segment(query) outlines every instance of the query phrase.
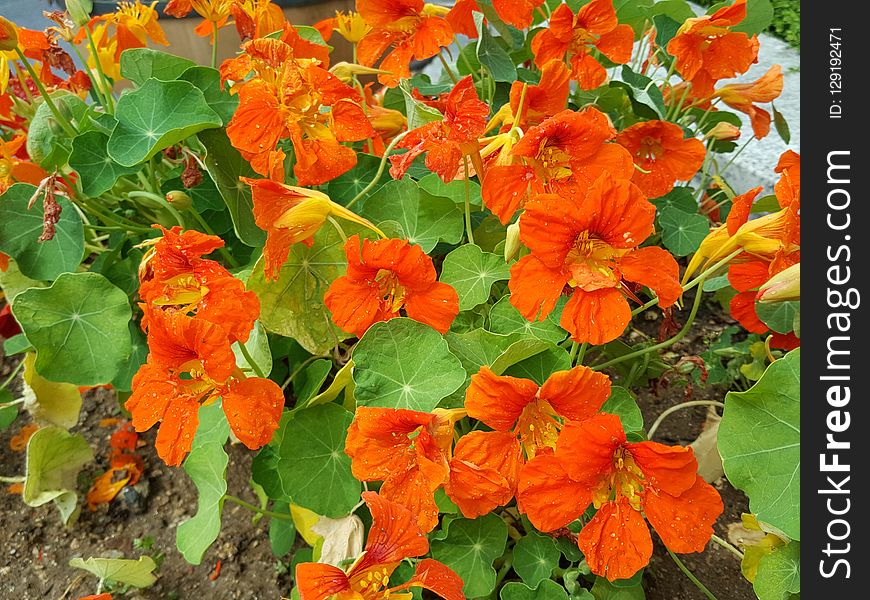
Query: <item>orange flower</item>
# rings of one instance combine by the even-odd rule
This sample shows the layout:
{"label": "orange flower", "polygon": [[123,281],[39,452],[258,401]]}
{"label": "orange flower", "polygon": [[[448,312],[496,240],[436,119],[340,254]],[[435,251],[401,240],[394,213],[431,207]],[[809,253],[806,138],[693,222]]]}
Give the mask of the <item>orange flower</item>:
{"label": "orange flower", "polygon": [[540,387],[531,380],[497,375],[485,365],[472,378],[466,393],[465,406],[469,416],[481,421],[495,431],[474,431],[459,439],[450,466],[450,480],[445,490],[467,518],[475,518],[509,502],[516,492],[519,473],[524,463],[540,454],[551,453],[564,421],[586,419],[597,412],[610,395],[610,380],[606,375],[594,372],[584,366],[553,373]]}
{"label": "orange flower", "polygon": [[754,104],[771,102],[781,95],[783,87],[783,77],[780,65],[773,65],[762,77],[752,83],[744,84],[730,84],[722,87],[713,96],[721,98],[723,102],[732,108],[748,115],[756,138],[760,139],[766,136],[770,131],[771,115]]}
{"label": "orange flower", "polygon": [[[550,60],[541,69],[541,77],[538,85],[528,85],[518,81],[513,83],[510,90],[509,103],[510,111],[513,116],[512,123],[525,131],[531,126],[537,125],[565,109],[570,90],[570,72],[562,60]],[[522,89],[526,86],[525,97]]]}
{"label": "orange flower", "polygon": [[560,325],[572,334],[575,341],[600,345],[617,338],[631,319],[631,311],[623,293],[630,293],[622,281],[629,281],[650,287],[658,295],[660,307],[673,305],[682,293],[677,263],[667,251],[656,246],[638,247],[653,231],[655,208],[634,184],[626,180],[616,180],[606,173],[592,185],[583,199],[577,202],[568,202],[554,194],[542,194],[529,202],[520,220],[520,237],[532,252],[513,265],[510,278],[511,302],[527,320],[544,319],[553,309],[566,286],[570,297],[561,317]]}
{"label": "orange flower", "polygon": [[115,12],[107,14],[92,20],[88,27],[98,19],[115,26],[115,37],[117,44],[115,55],[115,62],[119,59],[121,53],[126,49],[145,47],[149,40],[165,46],[170,45],[164,33],[158,22],[158,15],[155,7],[158,2],[154,1],[147,7],[138,0],[134,2],[120,2]]}
{"label": "orange flower", "polygon": [[156,443],[157,454],[170,466],[178,466],[189,451],[197,428],[199,407],[221,398],[223,408],[232,431],[249,449],[258,449],[269,441],[278,424],[284,403],[283,392],[277,384],[265,378],[246,378],[238,367],[225,330],[215,324],[174,311],[158,311],[143,304],[148,324],[149,357],[133,378],[133,392],[124,407],[130,412],[135,430],[141,432],[160,422]]}
{"label": "orange flower", "polygon": [[434,492],[446,482],[453,439],[453,423],[464,415],[464,411],[437,410],[431,413],[385,408],[358,407],[353,422],[348,430],[345,452],[352,458],[352,473],[361,481],[385,481],[379,492],[382,498],[404,506],[416,516],[415,524],[424,533],[431,531],[438,523],[438,508],[434,499]]}
{"label": "orange flower", "polygon": [[259,301],[255,293],[246,290],[243,282],[233,276],[217,261],[201,258],[224,245],[223,239],[191,230],[182,232],[180,227],[176,226],[169,230],[158,226],[163,232],[163,237],[158,239],[151,250],[147,253],[140,268],[140,298],[151,307],[170,308],[187,312],[195,311],[197,318],[220,326],[229,337],[230,342],[246,341],[260,310]]}
{"label": "orange flower", "polygon": [[430,122],[412,131],[398,143],[397,148],[408,149],[406,153],[389,157],[391,162],[390,174],[395,179],[401,179],[415,158],[426,151],[425,165],[440,176],[443,181],[448,182],[456,178],[465,157],[470,157],[476,168],[480,164],[478,138],[484,134],[490,107],[479,99],[471,76],[467,76],[458,82],[448,96],[443,120]]}
{"label": "orange flower", "polygon": [[617,135],[607,116],[595,108],[587,108],[581,111],[564,110],[529,130],[510,152],[511,164],[491,166],[485,174],[482,185],[482,198],[487,207],[506,225],[525,199],[530,189],[532,193],[553,193],[568,198],[579,198],[596,179],[606,172],[619,179],[630,179],[635,169],[629,151],[617,144],[606,144]]}
{"label": "orange flower", "polygon": [[520,29],[528,28],[532,23],[534,10],[543,4],[545,0],[493,0],[492,4],[500,18],[504,21]]}
{"label": "orange flower", "polygon": [[403,560],[425,554],[429,548],[428,541],[415,525],[415,516],[407,509],[372,492],[365,492],[361,495],[372,515],[372,524],[363,553],[346,573],[337,567],[322,563],[301,563],[296,567],[295,580],[301,600],[325,600],[330,597],[339,600],[379,600],[390,597],[393,593],[413,587],[422,587],[447,600],[464,600],[462,579],[447,566],[432,559],[425,559],[419,562],[413,576],[407,583],[389,588],[389,577]]}
{"label": "orange flower", "polygon": [[345,39],[349,42],[355,44],[359,42],[371,29],[367,24],[360,13],[356,12],[345,13],[337,10],[334,17],[325,19],[314,24],[314,26],[320,33],[324,41],[329,41],[333,32],[337,32]]}
{"label": "orange flower", "polygon": [[473,16],[473,12],[481,12],[475,0],[457,0],[454,5],[447,14],[445,18],[450,25],[454,33],[464,35],[472,39],[476,39],[478,35]]}
{"label": "orange flower", "polygon": [[746,0],[736,0],[733,5],[721,8],[713,14],[687,19],[667,45],[667,51],[676,59],[676,69],[683,78],[692,84],[691,95],[696,98],[706,98],[713,94],[715,82],[722,79],[734,77],[747,71],[750,66],[756,62],[759,46],[757,36],[750,36],[741,32],[732,32],[730,28],[742,22],[746,16]]}
{"label": "orange flower", "polygon": [[109,457],[110,468],[104,473],[95,479],[86,496],[86,503],[90,511],[95,511],[99,504],[106,504],[112,501],[125,486],[133,486],[138,482],[144,469],[143,460],[135,454],[138,437],[129,422],[122,422],[110,438],[111,451]]}
{"label": "orange flower", "polygon": [[357,44],[358,63],[365,66],[373,66],[386,53],[379,67],[391,74],[379,74],[378,79],[384,86],[395,87],[401,79],[411,77],[409,65],[412,60],[423,60],[438,54],[441,47],[449,45],[455,34],[445,17],[449,9],[435,5],[424,4],[423,0],[357,0],[357,9],[371,29]]}
{"label": "orange flower", "polygon": [[698,465],[690,447],[668,447],[654,442],[628,443],[618,416],[600,413],[586,421],[566,423],[557,442],[555,454],[536,457],[526,465],[520,476],[518,506],[539,530],[548,531],[564,526],[582,515],[591,503],[599,510],[579,534],[578,543],[592,572],[611,581],[630,578],[648,563],[652,552],[652,542],[644,515],[668,548],[677,553],[701,552],[713,533],[712,525],[724,509],[718,493],[697,474]]}
{"label": "orange flower", "polygon": [[442,333],[446,332],[459,311],[458,295],[450,285],[437,281],[437,275],[431,259],[420,247],[401,239],[360,240],[359,236],[351,236],[344,245],[348,263],[347,274],[332,283],[325,295],[324,302],[331,312],[333,320],[340,328],[361,337],[372,324],[398,317],[403,308],[408,317],[428,325]]}
{"label": "orange flower", "polygon": [[607,78],[606,69],[590,54],[595,49],[615,63],[624,64],[631,60],[634,38],[634,33],[630,26],[625,24],[620,25],[611,0],[592,0],[574,14],[567,4],[561,4],[552,14],[548,27],[537,34],[530,45],[535,57],[535,64],[540,68],[553,59],[563,60],[569,54],[572,71],[572,78],[579,82],[581,89],[590,90],[603,84]]}
{"label": "orange flower", "polygon": [[627,149],[633,157],[635,164],[642,170],[635,170],[631,180],[650,198],[658,198],[670,192],[678,180],[689,181],[702,165],[706,151],[703,143],[695,138],[684,139],[683,129],[678,125],[669,122],[656,120],[638,123],[627,128],[617,135],[615,141]]}
{"label": "orange flower", "polygon": [[23,182],[38,186],[44,178],[48,177],[47,173],[39,166],[30,161],[25,148],[26,134],[20,134],[8,141],[0,140],[0,195],[17,182]]}
{"label": "orange flower", "polygon": [[301,242],[309,246],[313,245],[313,237],[329,216],[334,215],[360,224],[380,233],[373,224],[333,201],[326,195],[319,191],[285,185],[272,180],[240,178],[252,187],[254,219],[258,226],[267,232],[267,238],[263,253],[266,277],[276,280],[281,267],[287,259],[292,245]]}
{"label": "orange flower", "polygon": [[227,22],[231,12],[231,6],[234,0],[170,0],[164,9],[165,13],[178,18],[184,18],[192,11],[196,11],[204,20],[194,30],[197,35],[204,37],[213,35],[215,29],[223,27]]}
{"label": "orange flower", "polygon": [[362,95],[310,59],[295,58],[293,46],[281,40],[265,38],[249,41],[243,47],[246,54],[233,62],[222,64],[222,74],[238,81],[252,68],[256,76],[238,86],[239,105],[227,128],[227,133],[232,143],[250,163],[257,173],[283,179],[283,167],[278,162],[278,172],[270,167],[276,153],[275,146],[280,139],[290,138],[295,152],[294,174],[301,186],[320,185],[350,170],[356,163],[356,152],[340,142],[365,140],[375,134],[360,104]]}
{"label": "orange flower", "polygon": [[261,38],[282,29],[286,21],[281,7],[268,0],[234,0],[229,9],[233,17],[237,31],[241,40]]}

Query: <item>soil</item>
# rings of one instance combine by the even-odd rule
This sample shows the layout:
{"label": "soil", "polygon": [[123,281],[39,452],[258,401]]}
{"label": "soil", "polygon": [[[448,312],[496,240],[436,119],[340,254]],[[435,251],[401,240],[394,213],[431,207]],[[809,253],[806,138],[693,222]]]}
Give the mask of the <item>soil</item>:
{"label": "soil", "polygon": [[[268,518],[252,524],[252,512],[231,503],[224,505],[222,532],[199,566],[188,565],[175,548],[175,527],[196,512],[196,489],[183,471],[165,466],[154,453],[154,430],[141,435],[144,444],[140,451],[146,466],[141,503],[117,500],[95,512],[83,509],[77,524],[64,528],[52,503],[36,508],[24,507],[19,496],[0,491],[0,598],[16,598],[20,600],[75,599],[96,592],[97,579],[66,566],[71,558],[98,556],[134,558],[144,554],[162,556],[157,583],[147,590],[132,590],[122,597],[130,599],[275,599],[289,595],[292,582],[287,559],[279,560],[272,555],[268,538]],[[703,553],[680,556],[689,570],[721,600],[755,600],[751,586],[742,576],[738,559],[712,541]],[[90,480],[105,468],[110,430],[99,426],[99,420],[120,414],[112,391],[98,390],[87,393],[78,428],[88,441],[99,460],[80,477],[82,496]],[[679,570],[654,534],[654,555],[643,579],[647,600],[705,600],[704,594]],[[705,304],[688,337],[670,349],[681,356],[698,354],[704,350],[708,339],[731,323],[716,304]],[[684,409],[667,417],[655,435],[657,442],[689,444],[699,435],[706,417],[706,407]],[[635,390],[648,427],[664,410],[686,400],[685,388],[677,384]],[[240,445],[229,446],[228,492],[257,505],[248,480],[253,454]],[[740,521],[740,513],[749,511],[747,498],[723,477],[714,483],[722,495],[725,511],[715,525],[716,535],[727,539],[727,525]],[[24,454],[10,451],[9,440],[28,419],[22,417],[0,435],[0,475],[7,476],[24,473]],[[637,319],[638,329],[628,335],[656,337],[661,312],[650,310],[648,317]],[[722,399],[726,390],[710,386],[695,386],[692,399]],[[13,359],[0,360],[0,381],[16,363]],[[153,538],[153,546],[146,551],[136,546],[135,539]],[[219,576],[214,577],[220,560]]]}

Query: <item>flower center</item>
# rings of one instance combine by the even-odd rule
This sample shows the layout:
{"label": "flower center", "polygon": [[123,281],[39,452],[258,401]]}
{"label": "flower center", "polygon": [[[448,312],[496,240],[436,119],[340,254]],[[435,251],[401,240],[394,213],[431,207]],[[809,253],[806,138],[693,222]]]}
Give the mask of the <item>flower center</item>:
{"label": "flower center", "polygon": [[664,152],[660,139],[649,136],[644,137],[636,154],[640,158],[645,161],[654,161],[661,157]]}
{"label": "flower center", "polygon": [[375,570],[369,571],[367,575],[356,582],[352,587],[366,599],[383,598],[390,598],[390,591],[385,589],[389,584],[389,573],[385,567],[380,570]]}
{"label": "flower center", "polygon": [[630,506],[636,510],[641,510],[642,492],[645,478],[643,473],[636,464],[631,454],[627,449],[620,447],[615,451],[612,461],[614,471],[598,485],[593,494],[594,507],[598,508],[606,502],[624,497],[628,500]]}
{"label": "flower center", "polygon": [[378,285],[382,306],[385,310],[392,313],[398,312],[404,304],[406,296],[406,289],[400,284],[398,276],[392,271],[385,269],[380,269],[374,279]]}
{"label": "flower center", "polygon": [[542,142],[537,158],[544,172],[544,178],[556,180],[571,177],[572,173],[570,165],[570,156],[561,148],[557,146],[549,144],[549,140],[545,138]]}
{"label": "flower center", "polygon": [[555,448],[556,442],[562,423],[556,419],[557,414],[548,402],[539,398],[534,398],[523,410],[517,422],[515,432],[518,436],[529,459],[533,458],[539,449],[544,447]]}
{"label": "flower center", "polygon": [[583,28],[575,27],[573,32],[570,49],[573,54],[586,54],[586,46],[594,45],[598,38],[599,37],[595,35]]}
{"label": "flower center", "polygon": [[576,238],[574,244],[566,256],[565,265],[572,275],[568,283],[572,287],[579,288],[585,291],[594,291],[599,289],[616,287],[619,283],[620,277],[615,260],[628,251],[614,248],[588,231],[583,231]]}

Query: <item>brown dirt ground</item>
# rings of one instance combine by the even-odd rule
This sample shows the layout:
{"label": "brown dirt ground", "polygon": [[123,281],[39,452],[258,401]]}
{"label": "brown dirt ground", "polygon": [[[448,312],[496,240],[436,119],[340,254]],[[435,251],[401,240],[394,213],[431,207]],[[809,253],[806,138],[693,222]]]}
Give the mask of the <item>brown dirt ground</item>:
{"label": "brown dirt ground", "polygon": [[[143,554],[164,553],[157,583],[146,591],[131,590],[124,599],[276,599],[289,594],[292,581],[285,564],[272,555],[268,538],[268,518],[253,524],[250,511],[229,503],[225,506],[221,536],[207,552],[201,565],[189,566],[175,548],[175,527],[195,513],[196,489],[181,469],[167,468],[154,453],[154,431],[141,435],[144,445],[140,451],[146,466],[145,479],[149,488],[144,506],[140,510],[117,500],[94,513],[84,509],[76,525],[64,529],[52,504],[33,509],[23,506],[19,497],[0,490],[0,598],[35,599],[74,599],[96,592],[96,578],[82,576],[66,564],[72,557],[109,556],[135,558]],[[755,594],[741,575],[737,558],[711,542],[703,553],[682,556],[687,567],[721,600],[754,600]],[[99,460],[80,477],[82,496],[93,478],[105,467],[110,430],[98,426],[100,419],[119,415],[113,393],[101,390],[87,394],[79,426]],[[651,564],[645,572],[644,584],[647,600],[704,600],[705,596],[679,570],[654,535],[655,547]],[[700,407],[679,411],[665,420],[655,438],[660,442],[688,444],[698,436],[707,410]],[[703,307],[694,331],[672,349],[680,355],[696,354],[704,350],[705,337],[724,328],[729,321],[714,304]],[[648,426],[664,410],[685,400],[684,389],[677,385],[635,390]],[[237,444],[227,448],[230,458],[228,477],[229,492],[255,504],[248,480],[253,454]],[[723,498],[725,512],[715,525],[716,534],[726,539],[728,524],[740,521],[740,514],[748,510],[747,498],[722,478],[715,483]],[[24,472],[24,455],[10,451],[9,440],[26,420],[23,416],[12,427],[0,433],[0,475],[9,476]],[[722,399],[725,391],[711,386],[695,386],[693,399]],[[657,319],[638,319],[641,335],[656,335]],[[135,538],[153,537],[154,547],[148,551],[134,548]],[[15,362],[0,360],[0,378],[10,371]],[[218,578],[210,579],[219,560],[222,566]]]}

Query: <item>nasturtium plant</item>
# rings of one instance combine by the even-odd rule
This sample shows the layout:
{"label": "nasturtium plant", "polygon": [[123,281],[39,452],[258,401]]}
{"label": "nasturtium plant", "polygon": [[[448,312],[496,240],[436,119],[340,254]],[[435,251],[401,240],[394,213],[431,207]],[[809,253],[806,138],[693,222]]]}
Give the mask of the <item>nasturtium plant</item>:
{"label": "nasturtium plant", "polygon": [[[88,527],[144,510],[146,490],[188,489],[172,549],[139,538],[133,556],[98,553],[68,563],[97,577],[81,580],[103,595],[168,581],[180,561],[210,567],[215,596],[228,595],[233,575],[220,573],[227,502],[252,516],[234,523],[267,537],[276,562],[256,565],[245,552],[235,553],[236,572],[280,574],[281,595],[301,600],[408,598],[531,600],[640,600],[647,597],[645,573],[668,561],[708,598],[707,576],[739,569],[760,600],[799,595],[800,155],[791,148],[753,167],[776,175],[771,190],[731,175],[744,146],[775,131],[788,144],[789,124],[773,104],[785,85],[781,66],[750,76],[772,14],[769,0],[727,0],[701,14],[685,0],[483,0],[440,3],[356,0],[352,11],[327,14],[315,3],[311,22],[290,22],[271,0],[149,3],[134,0],[94,15],[89,0],[68,0],[40,32],[0,19],[0,367],[0,427],[21,459],[0,477],[30,507],[54,502],[71,539]],[[729,485],[746,493],[757,535],[738,548],[716,535],[742,507],[722,505]],[[192,49],[169,45],[165,19],[199,15]],[[679,555],[704,552],[712,542],[731,551],[706,555],[692,574]],[[724,481],[698,468],[719,459],[724,463]],[[704,426],[695,450],[672,441],[692,438]],[[83,505],[99,515],[73,524]],[[167,485],[170,477],[189,477],[187,488]]]}

